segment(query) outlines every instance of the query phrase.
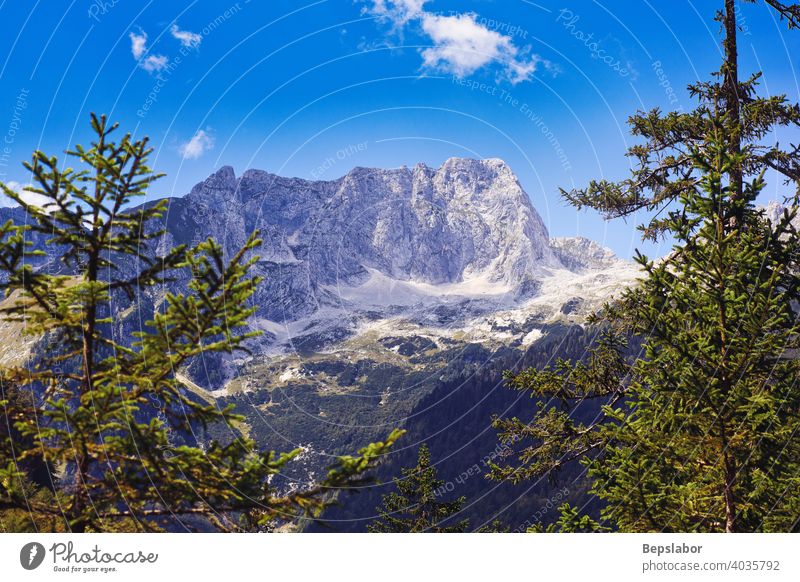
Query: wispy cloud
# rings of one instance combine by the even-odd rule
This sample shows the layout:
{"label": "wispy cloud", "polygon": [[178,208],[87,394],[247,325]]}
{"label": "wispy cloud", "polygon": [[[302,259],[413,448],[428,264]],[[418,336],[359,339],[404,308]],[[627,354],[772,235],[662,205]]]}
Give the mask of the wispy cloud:
{"label": "wispy cloud", "polygon": [[200,34],[185,30],[180,29],[177,24],[173,24],[170,30],[171,34],[175,39],[179,40],[182,46],[192,48],[197,48],[202,41],[202,37]]}
{"label": "wispy cloud", "polygon": [[132,32],[129,35],[131,42],[131,48],[134,59],[139,60],[146,51],[147,34],[143,31],[139,34]]}
{"label": "wispy cloud", "polygon": [[378,17],[381,21],[391,23],[394,31],[401,33],[410,22],[417,22],[425,35],[430,39],[432,46],[421,50],[424,68],[448,73],[461,77],[466,77],[481,69],[496,66],[499,71],[498,78],[507,80],[513,84],[530,80],[540,64],[552,68],[551,64],[538,55],[532,54],[530,47],[519,47],[514,44],[511,36],[504,35],[477,21],[477,15],[471,12],[447,15],[441,15],[426,11],[424,7],[428,0],[360,0],[366,3],[364,12]]}
{"label": "wispy cloud", "polygon": [[383,20],[392,22],[396,26],[401,26],[412,20],[420,17],[424,12],[424,6],[429,0],[364,0],[372,5],[364,8],[364,11],[373,15],[377,16]]}
{"label": "wispy cloud", "polygon": [[131,41],[131,51],[134,58],[138,61],[138,65],[147,72],[157,72],[163,70],[167,65],[169,60],[166,56],[158,54],[152,54],[144,55],[148,53],[147,44],[147,34],[142,30],[139,34],[132,32],[128,35]]}
{"label": "wispy cloud", "polygon": [[191,139],[181,144],[178,150],[183,159],[196,159],[202,156],[208,150],[212,149],[214,145],[214,138],[208,131],[199,129]]}
{"label": "wispy cloud", "polygon": [[161,55],[150,55],[140,62],[140,67],[149,72],[157,72],[162,70],[167,67],[168,61],[168,57]]}

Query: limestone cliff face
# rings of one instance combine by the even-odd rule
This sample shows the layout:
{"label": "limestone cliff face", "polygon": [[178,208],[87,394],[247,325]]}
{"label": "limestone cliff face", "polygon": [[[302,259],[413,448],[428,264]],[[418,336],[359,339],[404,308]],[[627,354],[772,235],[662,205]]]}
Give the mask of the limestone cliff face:
{"label": "limestone cliff face", "polygon": [[[510,341],[509,331],[478,319],[516,310],[526,320],[524,308],[533,301],[536,310],[560,315],[563,302],[588,299],[588,305],[607,297],[621,280],[630,278],[629,267],[608,250],[587,239],[550,239],[546,227],[511,169],[500,159],[479,160],[452,158],[436,169],[423,164],[395,169],[356,168],[337,180],[315,181],[282,177],[259,170],[248,170],[238,178],[231,167],[222,168],[197,185],[184,197],[170,199],[166,216],[146,228],[165,231],[145,252],[158,255],[179,244],[192,246],[209,237],[219,242],[229,256],[237,252],[256,228],[264,241],[251,272],[264,278],[252,300],[256,310],[250,324],[264,333],[251,346],[254,354],[265,356],[288,352],[327,349],[377,323],[404,320],[423,327],[462,327],[472,334]],[[163,301],[165,288],[143,288],[132,306],[126,297],[115,298],[115,334],[123,343],[132,339]],[[238,363],[223,355],[204,356],[204,376],[215,376],[210,384],[217,388],[236,375]],[[36,267],[64,273],[57,250],[47,246],[45,235],[29,232],[34,247],[49,251]],[[136,256],[117,257],[118,276],[131,276],[143,266]],[[26,218],[20,209],[4,208],[0,212],[22,224]],[[184,292],[187,280],[179,278],[168,285],[173,292]],[[532,341],[536,330],[519,328],[518,333]]]}
{"label": "limestone cliff face", "polygon": [[211,235],[231,252],[238,248],[256,227],[265,239],[259,267],[271,290],[263,299],[281,307],[281,318],[302,317],[325,302],[323,287],[332,285],[359,286],[373,271],[397,281],[435,285],[459,283],[479,278],[515,290],[537,278],[546,269],[562,266],[549,244],[548,231],[510,168],[500,160],[449,159],[438,170],[422,165],[391,170],[356,168],[338,180],[317,182],[282,177],[252,169],[237,178],[230,167],[224,167],[198,185],[185,198],[173,200],[167,222],[168,238],[163,244],[191,243]]}

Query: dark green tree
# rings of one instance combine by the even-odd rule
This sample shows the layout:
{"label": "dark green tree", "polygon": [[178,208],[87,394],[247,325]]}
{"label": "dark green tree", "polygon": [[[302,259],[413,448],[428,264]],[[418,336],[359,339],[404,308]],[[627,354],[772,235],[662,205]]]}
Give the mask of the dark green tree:
{"label": "dark green tree", "polygon": [[419,448],[417,465],[412,468],[401,468],[401,476],[393,480],[398,491],[383,496],[382,506],[377,508],[380,518],[367,527],[370,532],[379,533],[453,533],[466,532],[469,527],[469,519],[454,522],[450,519],[460,511],[465,501],[463,496],[451,502],[439,501],[439,495],[445,482],[437,477],[436,469],[431,464],[430,453],[426,444]]}
{"label": "dark green tree", "polygon": [[[494,420],[503,442],[523,444],[515,449],[516,459],[493,468],[493,478],[519,480],[555,473],[568,462],[583,461],[593,484],[592,492],[606,502],[601,516],[613,527],[625,531],[794,531],[800,516],[800,364],[795,351],[800,348],[798,234],[795,228],[800,190],[800,153],[767,144],[766,137],[779,126],[800,126],[800,109],[782,96],[764,98],[757,95],[757,75],[739,83],[736,59],[736,14],[732,1],[718,17],[724,22],[726,60],[715,81],[689,86],[699,105],[692,112],[662,114],[658,109],[631,117],[632,132],[644,140],[628,152],[636,162],[632,177],[621,182],[592,182],[587,189],[563,193],[574,205],[595,208],[609,217],[625,216],[645,208],[656,216],[642,228],[645,237],[669,236],[675,241],[671,254],[656,262],[638,254],[644,277],[639,285],[626,292],[593,321],[607,329],[582,362],[559,362],[555,368],[508,375],[511,386],[539,398],[538,411],[530,423],[516,418]],[[795,189],[782,216],[770,217],[755,205],[768,170],[775,170]],[[588,401],[600,402],[601,414],[591,423],[577,423],[574,411]],[[796,28],[799,7],[770,2]],[[634,334],[644,340],[642,351],[630,357],[624,339]]]}
{"label": "dark green tree", "polygon": [[[0,509],[0,532],[8,532],[65,531],[63,520],[58,516],[34,511],[35,506],[54,506],[57,502],[50,487],[40,485],[49,483],[49,475],[53,468],[35,460],[25,460],[17,459],[17,473],[20,478],[16,486],[29,502],[26,508],[10,508]],[[32,408],[26,404],[28,400],[11,384],[0,382],[0,402],[4,402],[3,409],[0,409],[0,452],[5,460],[12,451],[2,449],[12,442],[17,443],[22,449],[32,445],[29,439],[25,443],[22,436],[14,427],[15,415]]]}
{"label": "dark green tree", "polygon": [[558,520],[554,523],[545,526],[538,523],[527,529],[527,533],[601,533],[609,531],[608,528],[603,526],[589,516],[580,514],[579,510],[569,504],[563,504],[558,508],[560,515]]}
{"label": "dark green tree", "polygon": [[[222,530],[266,529],[306,514],[316,515],[326,504],[331,491],[360,480],[398,436],[398,432],[361,450],[357,457],[340,457],[321,482],[281,494],[270,481],[299,451],[280,454],[259,451],[250,439],[238,438],[229,443],[194,441],[195,430],[217,423],[236,424],[242,417],[193,398],[175,376],[184,364],[203,353],[238,351],[253,333],[243,329],[254,308],[247,305],[260,279],[247,275],[260,241],[255,232],[237,253],[225,261],[221,247],[210,238],[193,248],[178,247],[158,256],[147,245],[162,234],[148,225],[165,213],[167,201],[132,208],[130,204],[158,178],[146,164],[151,151],[147,139],[133,140],[129,135],[113,140],[115,126],[92,114],[91,125],[96,137],[90,148],[67,152],[83,169],[60,169],[57,159],[36,150],[27,167],[33,184],[25,189],[45,201],[37,205],[2,184],[3,191],[28,212],[29,225],[7,223],[0,228],[0,284],[7,297],[0,309],[5,320],[23,322],[27,333],[38,335],[42,352],[32,365],[3,368],[0,381],[4,389],[0,409],[7,420],[5,434],[0,434],[0,509],[6,516],[27,512],[36,528],[54,520],[69,531],[155,530],[180,523],[189,528],[202,524]],[[114,340],[115,302],[161,285],[164,300],[130,345]],[[42,252],[30,249],[29,233],[39,233],[61,252],[62,275],[34,269],[29,262]],[[31,496],[31,466],[52,468],[37,495]],[[183,274],[189,281],[182,291],[169,292],[164,286]]]}

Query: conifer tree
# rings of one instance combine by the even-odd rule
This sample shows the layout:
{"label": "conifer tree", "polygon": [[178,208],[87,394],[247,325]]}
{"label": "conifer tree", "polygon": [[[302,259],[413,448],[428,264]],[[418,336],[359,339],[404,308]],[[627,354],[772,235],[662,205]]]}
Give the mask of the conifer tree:
{"label": "conifer tree", "polygon": [[[758,75],[738,82],[735,6],[727,0],[723,14],[726,60],[715,80],[688,87],[698,104],[692,112],[662,114],[658,109],[637,114],[630,119],[633,134],[645,140],[628,151],[637,163],[631,178],[617,183],[601,181],[563,195],[575,205],[595,208],[609,217],[625,216],[644,208],[656,216],[642,228],[645,237],[670,236],[674,241],[673,252],[658,262],[636,255],[645,277],[593,320],[606,330],[582,362],[559,362],[554,368],[507,375],[511,386],[540,398],[533,421],[495,418],[503,442],[518,443],[515,460],[493,467],[493,478],[519,480],[554,474],[567,463],[579,460],[586,465],[594,493],[607,503],[601,515],[612,527],[625,531],[797,531],[800,515],[800,370],[800,323],[798,319],[800,239],[796,229],[800,183],[800,154],[796,145],[786,151],[764,139],[778,126],[800,126],[800,108],[780,96],[765,98],[757,94]],[[768,171],[774,171],[792,188],[782,217],[770,217],[755,205]],[[575,420],[574,410],[589,400],[601,403],[601,415],[586,425]],[[767,2],[797,28],[799,7]],[[624,340],[632,334],[644,339],[643,352],[629,357]]]}
{"label": "conifer tree", "polygon": [[[37,150],[27,164],[33,184],[25,189],[45,202],[35,204],[3,184],[3,192],[27,211],[29,223],[0,225],[0,284],[6,295],[1,316],[24,323],[27,332],[39,336],[43,352],[30,366],[8,367],[0,373],[0,408],[7,428],[0,436],[0,519],[29,514],[31,528],[66,529],[72,532],[210,527],[220,530],[265,529],[303,514],[317,514],[326,504],[329,491],[359,481],[400,434],[395,430],[385,442],[371,444],[354,457],[341,456],[321,482],[287,492],[276,491],[270,481],[299,451],[280,454],[259,451],[250,439],[238,438],[229,443],[195,441],[195,429],[218,423],[234,424],[242,418],[192,397],[176,378],[176,371],[192,358],[208,352],[233,352],[254,334],[243,329],[254,309],[247,304],[260,280],[247,274],[260,240],[255,232],[235,255],[226,260],[219,244],[209,238],[193,248],[179,247],[157,255],[150,244],[162,234],[149,226],[166,212],[167,201],[132,208],[130,204],[159,178],[147,165],[150,149],[147,138],[135,141],[129,134],[116,141],[105,117],[91,116],[91,127],[97,138],[87,150],[80,146],[67,153],[82,169],[60,168],[58,160]],[[189,275],[188,287],[178,292],[163,291],[163,302],[130,344],[114,340],[115,303],[174,280],[181,274]],[[34,269],[29,261],[43,252],[29,249],[31,232],[48,237],[48,244],[61,251],[59,274]],[[46,479],[32,479],[31,466],[46,467]]]}
{"label": "conifer tree", "polygon": [[527,533],[598,533],[607,532],[608,528],[602,525],[587,515],[581,515],[577,508],[573,507],[569,504],[563,504],[558,508],[559,512],[559,518],[556,522],[545,526],[539,523],[527,529]]}
{"label": "conifer tree", "polygon": [[397,491],[383,496],[382,506],[377,509],[381,517],[368,527],[368,531],[376,533],[456,533],[468,531],[469,519],[453,522],[450,518],[458,514],[466,500],[463,496],[451,502],[439,501],[438,496],[445,482],[437,477],[436,468],[431,465],[430,454],[427,445],[422,445],[418,452],[418,463],[414,468],[401,468],[401,476],[394,479]]}

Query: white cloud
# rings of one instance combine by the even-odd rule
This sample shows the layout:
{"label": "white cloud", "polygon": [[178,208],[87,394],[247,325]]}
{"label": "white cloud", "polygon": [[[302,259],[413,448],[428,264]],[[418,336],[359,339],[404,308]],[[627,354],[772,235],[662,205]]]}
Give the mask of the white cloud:
{"label": "white cloud", "polygon": [[168,57],[161,55],[150,55],[140,62],[140,67],[146,71],[151,72],[157,72],[163,70],[168,65]]}
{"label": "white cloud", "polygon": [[365,13],[374,15],[379,17],[379,18],[392,21],[397,27],[401,26],[413,19],[418,18],[424,13],[424,5],[430,0],[371,0],[372,5],[364,8]]}
{"label": "white cloud", "polygon": [[168,65],[168,58],[163,55],[158,55],[152,54],[142,58],[148,51],[147,46],[147,34],[142,30],[139,34],[132,32],[128,35],[131,40],[131,49],[133,57],[137,60],[140,67],[148,72],[157,72],[163,70]]}
{"label": "white cloud", "polygon": [[199,34],[184,30],[180,30],[176,23],[171,26],[171,35],[176,39],[180,41],[181,45],[185,47],[195,48],[199,47],[203,37]]}
{"label": "white cloud", "polygon": [[474,14],[464,14],[455,16],[446,16],[426,15],[422,21],[423,29],[433,41],[434,47],[423,49],[422,54],[426,66],[463,76],[469,75],[480,68],[507,55],[513,56],[515,51],[509,39],[476,23]]}
{"label": "white cloud", "polygon": [[475,13],[440,15],[424,10],[427,0],[361,0],[369,5],[363,9],[365,13],[376,15],[383,20],[391,22],[395,31],[401,32],[403,27],[412,21],[418,21],[423,32],[430,38],[432,46],[420,51],[425,68],[453,74],[459,77],[466,77],[481,69],[492,66],[499,66],[501,73],[498,78],[504,78],[514,84],[531,79],[540,63],[550,70],[552,65],[537,55],[530,54],[530,47],[520,48],[514,45],[512,37],[491,29],[478,21]]}
{"label": "white cloud", "polygon": [[212,149],[214,144],[213,136],[204,130],[199,130],[190,140],[180,145],[178,151],[184,159],[196,159],[200,157],[208,150]]}
{"label": "white cloud", "polygon": [[139,60],[146,51],[147,34],[142,30],[140,35],[133,32],[128,35],[131,40],[131,49],[134,59]]}

